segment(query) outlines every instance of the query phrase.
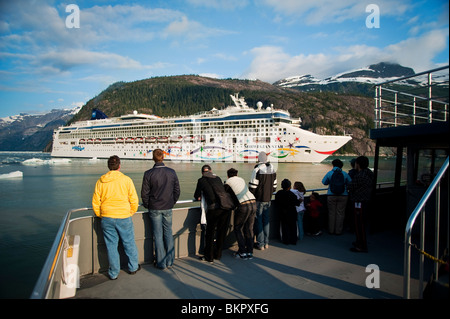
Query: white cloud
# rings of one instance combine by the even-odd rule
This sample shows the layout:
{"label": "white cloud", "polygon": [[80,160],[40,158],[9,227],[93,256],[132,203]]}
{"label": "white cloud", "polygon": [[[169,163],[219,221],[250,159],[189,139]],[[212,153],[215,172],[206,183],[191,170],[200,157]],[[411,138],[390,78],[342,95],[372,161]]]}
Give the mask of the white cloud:
{"label": "white cloud", "polygon": [[230,61],[236,61],[239,59],[236,56],[228,54],[222,53],[215,53],[217,54],[213,54],[213,57],[221,60]]}
{"label": "white cloud", "polygon": [[246,6],[247,6],[248,2],[247,0],[188,0],[189,3],[196,6],[202,6],[216,9],[225,10],[232,10],[242,8]]}
{"label": "white cloud", "polygon": [[155,8],[157,9],[148,8],[137,5],[119,5],[113,6],[109,5],[107,6],[96,6],[81,10],[80,15],[80,29],[84,29],[85,34],[84,36],[86,41],[93,40],[102,42],[107,41],[129,41],[142,42],[151,40],[155,38],[166,24],[179,19],[183,16],[181,12],[174,10]]}
{"label": "white cloud", "polygon": [[264,46],[253,48],[250,52],[254,57],[249,67],[241,77],[253,79],[258,79],[269,82],[273,82],[290,76],[310,74],[318,78],[325,78],[346,71],[363,67],[375,63],[384,61],[389,62],[395,62],[408,67],[412,67],[417,73],[437,66],[433,61],[434,57],[445,49],[448,44],[448,29],[442,29],[429,32],[420,37],[412,38],[381,48],[373,47],[366,45],[356,45],[345,47],[336,47],[332,53],[325,53],[291,55],[285,52],[280,46]]}
{"label": "white cloud", "polygon": [[213,78],[218,79],[222,78],[221,76],[215,73],[202,73],[198,75],[201,75],[199,76]]}
{"label": "white cloud", "polygon": [[55,51],[51,51],[40,55],[31,63],[37,66],[44,65],[39,71],[49,73],[61,73],[66,72],[75,67],[93,65],[106,69],[137,69],[135,70],[160,68],[166,65],[163,63],[156,63],[152,65],[142,65],[140,62],[128,57],[113,53],[105,52],[95,52],[87,50],[77,49],[79,50]]}
{"label": "white cloud", "polygon": [[145,7],[138,5],[116,5],[96,6],[89,8],[80,7],[80,29],[71,29],[66,27],[64,22],[69,13],[65,13],[65,5],[61,3],[57,9],[44,1],[23,1],[1,2],[0,19],[0,31],[0,46],[3,57],[16,62],[9,65],[18,66],[22,69],[30,68],[27,73],[53,74],[66,72],[74,67],[95,64],[101,67],[116,69],[142,69],[161,68],[168,65],[163,62],[157,62],[150,65],[143,65],[133,57],[122,56],[118,53],[109,53],[107,47],[120,43],[141,43],[163,38],[176,39],[183,41],[194,41],[198,39],[226,34],[226,31],[207,27],[196,21],[191,20],[177,10]]}
{"label": "white cloud", "polygon": [[228,31],[215,28],[211,28],[207,27],[196,21],[189,20],[186,16],[182,16],[181,18],[174,21],[169,24],[163,31],[162,36],[166,38],[182,38],[184,42],[188,42],[195,41],[201,38],[206,38],[218,36],[232,33]]}
{"label": "white cloud", "polygon": [[[263,0],[261,2],[268,6],[272,7],[275,13],[288,17],[295,18],[309,25],[315,25],[323,23],[336,22],[342,22],[346,20],[369,15],[365,12],[366,6],[371,3],[358,0],[300,0]],[[407,10],[412,0],[377,0],[376,3],[383,15],[403,15]],[[278,15],[274,19],[279,22],[283,20]]]}
{"label": "white cloud", "polygon": [[387,55],[392,57],[392,59],[401,64],[408,66],[413,66],[416,72],[424,71],[433,67],[435,67],[435,65],[432,61],[435,56],[441,52],[448,46],[449,34],[449,29],[441,29],[439,30],[434,30],[427,33],[420,37],[409,38],[396,44],[390,45],[385,50]]}

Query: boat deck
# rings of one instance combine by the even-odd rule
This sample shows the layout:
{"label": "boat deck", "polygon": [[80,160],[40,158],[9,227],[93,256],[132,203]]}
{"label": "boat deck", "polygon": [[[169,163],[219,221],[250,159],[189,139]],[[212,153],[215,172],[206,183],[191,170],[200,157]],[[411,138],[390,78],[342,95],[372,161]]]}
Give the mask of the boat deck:
{"label": "boat deck", "polygon": [[[284,245],[278,240],[272,240],[269,248],[263,251],[255,249],[253,260],[243,260],[234,258],[232,253],[237,250],[237,245],[224,251],[222,259],[212,264],[199,260],[197,256],[190,256],[176,259],[173,267],[166,270],[157,269],[151,264],[143,264],[141,270],[133,276],[122,270],[117,280],[109,280],[105,274],[88,275],[81,278],[80,285],[75,298],[166,299],[340,299],[395,299],[402,298],[403,290],[403,237],[393,232],[382,232],[368,236],[369,253],[354,253],[349,250],[355,235],[348,233],[338,236],[325,233],[315,237],[307,236],[295,245]],[[376,272],[365,268],[373,263],[379,267],[379,288],[367,288],[366,282],[376,284]],[[411,279],[412,298],[419,297],[415,293],[419,280]]]}

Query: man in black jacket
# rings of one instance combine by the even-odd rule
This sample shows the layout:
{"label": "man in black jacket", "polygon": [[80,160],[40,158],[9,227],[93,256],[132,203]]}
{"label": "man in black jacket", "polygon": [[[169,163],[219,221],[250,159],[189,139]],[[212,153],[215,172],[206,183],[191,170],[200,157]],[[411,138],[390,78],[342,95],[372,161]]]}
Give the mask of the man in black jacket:
{"label": "man in black jacket", "polygon": [[374,177],[374,173],[368,168],[369,164],[369,159],[364,156],[359,156],[355,162],[355,167],[357,171],[349,186],[350,197],[354,206],[355,231],[356,241],[352,243],[354,247],[350,248],[351,251],[356,252],[368,252],[366,234],[367,222],[372,196]]}
{"label": "man in black jacket", "polygon": [[[206,217],[207,225],[206,223],[205,245],[204,256],[200,259],[213,263],[214,259],[220,260],[222,254],[223,244],[226,235],[228,223],[228,219],[230,215],[230,211],[228,210],[221,209],[218,203],[219,202],[212,187],[214,185],[225,192],[225,189],[222,181],[219,177],[212,173],[211,167],[205,164],[202,168],[202,177],[198,180],[194,196],[195,200],[201,200],[201,197],[204,196],[207,204],[206,213]],[[215,246],[214,243],[214,238],[216,238]],[[214,236],[216,232],[216,237]]]}
{"label": "man in black jacket", "polygon": [[180,187],[178,178],[176,172],[172,169],[165,166],[163,162],[164,154],[160,148],[153,151],[153,160],[156,162],[152,169],[146,171],[144,174],[141,192],[141,196],[144,207],[149,209],[149,214],[152,224],[152,228],[155,240],[155,246],[156,264],[157,268],[164,269],[173,265],[174,257],[174,244],[172,232],[172,209],[180,195]]}

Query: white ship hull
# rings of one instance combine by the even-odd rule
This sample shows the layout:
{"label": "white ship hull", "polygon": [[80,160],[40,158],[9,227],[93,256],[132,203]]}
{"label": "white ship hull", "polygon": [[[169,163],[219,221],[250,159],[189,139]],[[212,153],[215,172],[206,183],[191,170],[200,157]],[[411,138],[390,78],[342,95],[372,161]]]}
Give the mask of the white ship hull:
{"label": "white ship hull", "polygon": [[[117,118],[78,122],[66,127],[62,127],[54,131],[52,157],[91,158],[108,158],[113,155],[126,159],[152,159],[152,151],[158,148],[165,152],[165,160],[175,161],[232,162],[256,162],[259,152],[263,151],[267,153],[271,162],[320,162],[331,155],[350,140],[350,136],[329,136],[319,135],[299,128],[300,121],[292,120],[286,111],[253,109],[237,104],[237,107],[230,107],[224,110],[215,110],[194,116],[173,118],[161,118],[151,115],[128,115]],[[234,101],[245,103],[243,99]]]}

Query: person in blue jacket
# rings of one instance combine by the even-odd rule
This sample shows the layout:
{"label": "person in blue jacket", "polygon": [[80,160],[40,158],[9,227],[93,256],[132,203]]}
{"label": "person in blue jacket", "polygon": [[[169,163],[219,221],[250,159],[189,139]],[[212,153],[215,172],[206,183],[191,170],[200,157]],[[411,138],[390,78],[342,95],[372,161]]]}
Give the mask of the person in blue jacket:
{"label": "person in blue jacket", "polygon": [[333,168],[323,177],[322,183],[329,186],[327,194],[328,214],[328,229],[329,233],[338,235],[342,234],[344,222],[346,208],[348,197],[348,193],[347,188],[351,181],[350,176],[342,170],[343,162],[338,159],[332,161]]}

